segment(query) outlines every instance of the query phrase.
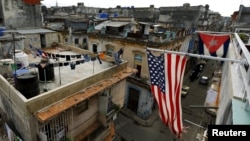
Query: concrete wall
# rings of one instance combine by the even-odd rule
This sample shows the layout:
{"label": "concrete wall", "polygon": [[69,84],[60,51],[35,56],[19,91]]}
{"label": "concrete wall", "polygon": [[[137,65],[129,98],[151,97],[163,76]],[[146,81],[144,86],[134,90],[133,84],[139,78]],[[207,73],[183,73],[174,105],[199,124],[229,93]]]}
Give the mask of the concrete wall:
{"label": "concrete wall", "polygon": [[58,40],[58,33],[56,32],[52,32],[54,33],[45,33],[45,36],[46,40],[45,38],[46,42],[46,47],[51,47],[51,44],[54,42],[58,42],[59,38]]}
{"label": "concrete wall", "polygon": [[97,121],[98,102],[98,97],[96,96],[92,97],[88,100],[88,109],[80,114],[81,115],[78,115],[74,113],[73,116],[73,123],[70,130],[71,135],[74,137],[78,135],[88,128]]}
{"label": "concrete wall", "polygon": [[[223,72],[222,73],[221,84],[219,92],[219,108],[217,112],[216,119],[216,124],[231,124],[229,123],[228,123],[228,119],[232,120],[231,117],[232,116],[229,116],[227,112],[230,111],[231,111],[232,98],[234,94],[234,90],[235,92],[233,85],[236,85],[234,84],[233,83],[233,78],[232,73],[235,73],[230,69],[232,69],[231,64],[230,62],[224,62],[223,69],[222,67]],[[237,82],[239,81],[234,81]]]}
{"label": "concrete wall", "polygon": [[112,98],[112,102],[115,104],[121,106],[119,107],[123,107],[125,100],[124,101],[125,95],[126,85],[127,81],[125,80],[122,81],[116,84],[116,86],[111,88],[111,93],[110,93]]}
{"label": "concrete wall", "polygon": [[25,105],[26,99],[22,94],[18,91],[3,78],[1,74],[0,76],[0,103],[1,115],[4,116],[6,121],[8,121],[8,126],[12,125],[12,130],[17,130],[19,135],[20,133],[21,135],[21,137],[27,139],[31,141],[29,138],[31,130],[30,129],[33,125],[29,123],[30,117],[30,115],[29,115]]}
{"label": "concrete wall", "polygon": [[41,21],[42,21],[40,9],[40,5],[28,5],[24,3],[20,0],[1,0],[2,5],[3,9],[4,25],[6,28],[7,29],[21,28],[34,27],[41,27],[42,23]]}
{"label": "concrete wall", "polygon": [[35,47],[37,48],[41,48],[41,39],[40,35],[43,34],[45,34],[46,46],[46,47],[50,47],[53,42],[58,42],[58,37],[56,32],[52,32],[50,33],[41,33],[27,34],[23,35],[25,36],[24,43],[24,47],[29,50],[30,50],[29,44],[30,44]]}

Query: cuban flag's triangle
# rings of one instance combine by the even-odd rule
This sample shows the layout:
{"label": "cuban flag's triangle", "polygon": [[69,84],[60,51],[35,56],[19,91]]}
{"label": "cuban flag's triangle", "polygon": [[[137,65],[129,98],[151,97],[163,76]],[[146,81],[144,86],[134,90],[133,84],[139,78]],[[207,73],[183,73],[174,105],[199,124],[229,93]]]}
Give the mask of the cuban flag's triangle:
{"label": "cuban flag's triangle", "polygon": [[199,33],[199,54],[215,56],[216,57],[221,57],[225,58],[227,54],[228,49],[230,41],[230,34],[217,34]]}

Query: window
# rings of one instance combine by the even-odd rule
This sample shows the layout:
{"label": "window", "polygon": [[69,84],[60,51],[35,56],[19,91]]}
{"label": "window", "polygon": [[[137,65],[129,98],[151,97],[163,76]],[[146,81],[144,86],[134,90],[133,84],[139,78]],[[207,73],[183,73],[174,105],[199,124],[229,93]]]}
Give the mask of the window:
{"label": "window", "polygon": [[135,112],[137,112],[138,108],[139,99],[140,95],[140,91],[134,88],[130,87],[129,90],[128,102],[126,103],[128,104],[127,107],[129,109]]}
{"label": "window", "polygon": [[249,66],[248,64],[244,64],[244,65],[246,72],[248,72]]}
{"label": "window", "polygon": [[61,42],[60,37],[60,35],[58,35],[58,42],[60,43]]}
{"label": "window", "polygon": [[79,38],[75,39],[75,45],[79,44],[79,39],[77,39]]}
{"label": "window", "polygon": [[86,44],[85,46],[84,44],[83,49],[88,50],[88,46]]}
{"label": "window", "polygon": [[140,54],[135,54],[134,56],[134,60],[136,64],[141,64],[142,62],[142,55]]}
{"label": "window", "polygon": [[83,40],[83,43],[87,43],[87,39],[85,37]]}
{"label": "window", "polygon": [[141,76],[142,61],[142,54],[138,53],[135,53],[134,56],[134,68],[136,68],[138,70],[136,74],[136,77],[140,78]]}
{"label": "window", "polygon": [[97,44],[93,44],[92,46],[93,48],[92,49],[93,53],[97,53]]}
{"label": "window", "polygon": [[71,117],[72,111],[70,110],[66,110],[59,115],[55,117],[51,120],[44,123],[40,123],[39,121],[39,137],[44,139],[45,140],[50,141],[54,141],[54,140],[58,141],[58,140],[62,141],[66,141],[69,136],[67,136],[69,133],[69,125],[73,124],[72,123]]}
{"label": "window", "polygon": [[106,46],[107,54],[108,55],[112,57],[113,55],[114,47],[108,46],[107,48]]}

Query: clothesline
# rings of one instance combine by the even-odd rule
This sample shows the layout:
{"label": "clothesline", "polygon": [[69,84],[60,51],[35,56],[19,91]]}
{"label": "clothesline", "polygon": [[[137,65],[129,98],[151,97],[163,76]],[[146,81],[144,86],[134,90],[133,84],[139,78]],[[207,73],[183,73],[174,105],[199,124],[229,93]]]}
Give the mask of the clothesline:
{"label": "clothesline", "polygon": [[173,54],[177,54],[181,55],[194,57],[208,59],[216,60],[221,61],[227,61],[236,63],[240,63],[243,64],[248,65],[247,61],[245,60],[241,60],[226,58],[218,57],[203,55],[190,53],[182,52],[175,51],[165,50],[152,48],[146,47],[147,50],[149,50],[161,52]]}

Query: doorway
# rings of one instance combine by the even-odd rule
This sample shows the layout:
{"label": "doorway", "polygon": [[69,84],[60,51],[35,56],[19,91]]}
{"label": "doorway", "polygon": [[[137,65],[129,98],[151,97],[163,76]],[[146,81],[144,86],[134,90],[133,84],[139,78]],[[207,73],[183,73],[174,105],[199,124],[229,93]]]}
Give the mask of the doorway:
{"label": "doorway", "polygon": [[136,113],[137,113],[138,106],[139,100],[139,96],[140,92],[137,90],[133,88],[129,88],[129,90],[128,103],[127,108]]}
{"label": "doorway", "polygon": [[41,46],[41,48],[45,48],[46,46],[46,41],[45,34],[40,34]]}

